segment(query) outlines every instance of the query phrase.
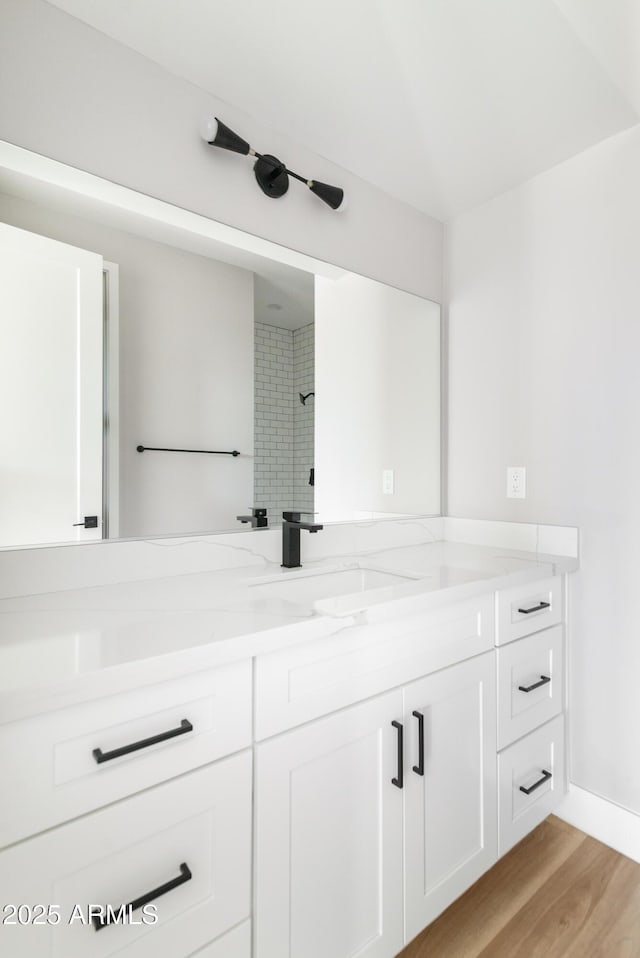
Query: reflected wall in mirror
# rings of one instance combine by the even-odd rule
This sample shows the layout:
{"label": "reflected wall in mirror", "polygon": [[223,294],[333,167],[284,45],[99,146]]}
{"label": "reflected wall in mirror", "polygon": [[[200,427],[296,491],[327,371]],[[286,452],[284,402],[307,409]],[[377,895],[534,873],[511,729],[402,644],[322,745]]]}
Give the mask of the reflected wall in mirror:
{"label": "reflected wall in mirror", "polygon": [[440,504],[440,306],[358,275],[347,274],[335,280],[316,278],[316,386],[319,394],[316,409],[316,464],[318,479],[316,508],[321,515],[337,522],[439,512]]}
{"label": "reflected wall in mirror", "polygon": [[[439,511],[439,306],[131,192],[5,144],[0,144],[0,387],[4,421],[0,457],[0,546],[7,547],[119,537],[141,537],[247,529],[236,520],[253,506],[266,509],[271,526],[286,508],[319,513],[322,521]],[[202,450],[194,453],[137,451],[137,446]],[[97,524],[77,525],[93,515]]]}

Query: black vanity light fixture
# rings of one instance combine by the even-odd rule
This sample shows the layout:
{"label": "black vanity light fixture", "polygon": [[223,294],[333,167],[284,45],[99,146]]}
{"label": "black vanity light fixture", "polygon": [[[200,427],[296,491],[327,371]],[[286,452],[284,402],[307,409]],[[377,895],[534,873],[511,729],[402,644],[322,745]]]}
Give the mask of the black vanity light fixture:
{"label": "black vanity light fixture", "polygon": [[267,196],[275,198],[285,195],[289,186],[289,176],[305,184],[313,193],[334,210],[343,210],[346,206],[344,191],[340,188],[301,176],[290,170],[277,158],[269,154],[260,154],[247,142],[229,128],[216,117],[206,117],[201,124],[201,135],[204,141],[210,145],[241,154],[256,157],[254,173],[259,186]]}

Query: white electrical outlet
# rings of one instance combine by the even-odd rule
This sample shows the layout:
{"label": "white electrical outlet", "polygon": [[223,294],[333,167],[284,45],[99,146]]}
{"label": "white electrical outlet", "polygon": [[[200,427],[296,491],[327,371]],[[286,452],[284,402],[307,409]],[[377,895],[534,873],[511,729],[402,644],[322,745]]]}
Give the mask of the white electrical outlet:
{"label": "white electrical outlet", "polygon": [[526,467],[507,467],[507,498],[518,498],[522,499],[526,498]]}
{"label": "white electrical outlet", "polygon": [[383,471],[382,476],[382,488],[383,494],[388,495],[394,494],[394,469],[388,469]]}

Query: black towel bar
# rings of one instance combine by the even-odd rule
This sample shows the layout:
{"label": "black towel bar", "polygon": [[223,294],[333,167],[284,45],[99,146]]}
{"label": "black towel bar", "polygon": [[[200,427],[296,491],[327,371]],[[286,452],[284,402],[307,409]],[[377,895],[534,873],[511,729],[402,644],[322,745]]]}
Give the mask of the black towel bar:
{"label": "black towel bar", "polygon": [[229,455],[235,457],[240,456],[240,452],[236,450],[230,451],[207,450],[189,449],[158,447],[149,447],[142,445],[138,445],[136,448],[139,453],[147,451],[164,451],[171,452],[194,453],[204,454],[225,455]]}

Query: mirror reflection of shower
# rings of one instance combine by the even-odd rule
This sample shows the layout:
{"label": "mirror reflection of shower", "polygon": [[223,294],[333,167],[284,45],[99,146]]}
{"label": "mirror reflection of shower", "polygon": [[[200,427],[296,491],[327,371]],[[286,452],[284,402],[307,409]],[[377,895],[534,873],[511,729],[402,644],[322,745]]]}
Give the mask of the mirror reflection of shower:
{"label": "mirror reflection of shower", "polygon": [[313,470],[314,466],[314,404],[315,370],[314,277],[310,274],[289,272],[287,277],[265,277],[255,274],[254,289],[255,336],[255,396],[254,505],[267,508],[269,525],[280,522],[284,510],[314,512]]}

